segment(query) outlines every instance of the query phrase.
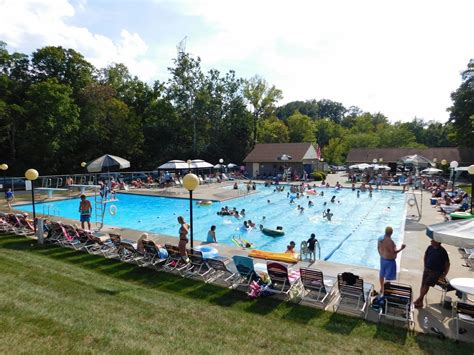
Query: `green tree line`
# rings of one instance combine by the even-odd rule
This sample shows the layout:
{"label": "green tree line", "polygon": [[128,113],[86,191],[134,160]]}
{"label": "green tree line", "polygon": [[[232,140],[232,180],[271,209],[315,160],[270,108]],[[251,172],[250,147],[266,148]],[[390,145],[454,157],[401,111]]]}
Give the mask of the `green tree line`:
{"label": "green tree line", "polygon": [[228,162],[240,163],[255,143],[284,142],[316,142],[322,147],[325,159],[334,163],[342,163],[350,147],[395,147],[472,145],[473,103],[472,61],[463,75],[463,85],[452,95],[451,120],[446,124],[415,119],[406,123],[390,123],[382,113],[371,114],[354,107],[346,108],[340,103],[329,100],[294,101],[278,108],[277,104],[283,97],[283,92],[258,75],[248,79],[240,78],[231,70],[224,74],[214,69],[204,72],[199,58],[180,51],[169,69],[169,80],[146,83],[131,75],[127,67],[122,64],[113,64],[105,68],[96,68],[79,53],[71,49],[49,46],[37,50],[30,55],[8,51],[5,43],[0,41],[0,138],[1,162],[9,165],[9,175],[21,175],[28,168],[34,167],[44,175],[49,174],[81,171],[80,164],[106,153],[118,155],[131,160],[133,169],[151,170],[169,159],[200,158],[214,162],[221,158]]}

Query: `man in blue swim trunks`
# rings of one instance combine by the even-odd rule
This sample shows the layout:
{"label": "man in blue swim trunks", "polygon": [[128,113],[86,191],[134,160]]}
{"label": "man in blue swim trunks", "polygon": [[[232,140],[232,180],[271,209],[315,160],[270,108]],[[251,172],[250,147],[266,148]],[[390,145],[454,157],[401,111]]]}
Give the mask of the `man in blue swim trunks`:
{"label": "man in blue swim trunks", "polygon": [[402,244],[401,248],[397,250],[395,244],[391,237],[393,233],[393,227],[387,226],[385,230],[385,236],[378,238],[378,251],[380,255],[380,269],[379,278],[381,287],[380,290],[380,295],[383,295],[384,291],[384,284],[385,280],[396,280],[396,257],[399,252],[403,250],[407,246],[404,244]]}
{"label": "man in blue swim trunks", "polygon": [[90,201],[87,200],[85,195],[83,193],[80,198],[81,198],[81,200],[79,208],[81,225],[81,226],[83,230],[85,226],[85,222],[87,223],[89,231],[91,228],[90,219],[92,211],[92,207]]}

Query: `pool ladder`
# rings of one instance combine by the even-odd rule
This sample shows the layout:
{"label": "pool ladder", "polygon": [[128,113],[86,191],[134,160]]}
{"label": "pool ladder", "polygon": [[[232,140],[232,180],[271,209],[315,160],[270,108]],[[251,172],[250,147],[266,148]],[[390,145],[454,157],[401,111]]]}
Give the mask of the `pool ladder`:
{"label": "pool ladder", "polygon": [[60,216],[60,211],[58,208],[51,204],[45,204],[47,205],[43,205],[43,215],[50,216]]}

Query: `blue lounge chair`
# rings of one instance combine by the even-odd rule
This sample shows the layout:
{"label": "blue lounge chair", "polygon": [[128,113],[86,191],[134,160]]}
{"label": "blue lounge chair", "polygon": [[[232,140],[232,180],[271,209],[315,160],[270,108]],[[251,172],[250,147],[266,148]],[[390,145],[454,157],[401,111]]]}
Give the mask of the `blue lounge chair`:
{"label": "blue lounge chair", "polygon": [[240,279],[238,285],[249,285],[251,281],[256,279],[257,277],[252,258],[244,256],[233,256],[233,260],[239,275]]}

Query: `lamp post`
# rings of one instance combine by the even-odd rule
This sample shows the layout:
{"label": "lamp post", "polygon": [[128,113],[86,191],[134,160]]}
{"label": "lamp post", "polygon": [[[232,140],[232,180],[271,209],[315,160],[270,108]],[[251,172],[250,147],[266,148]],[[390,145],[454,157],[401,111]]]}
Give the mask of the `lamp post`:
{"label": "lamp post", "polygon": [[8,165],[6,164],[1,164],[0,167],[1,170],[3,170],[3,190],[5,191],[7,190],[5,185],[6,181],[6,170],[8,169]]}
{"label": "lamp post", "polygon": [[451,161],[450,166],[451,169],[450,180],[452,179],[452,191],[454,191],[455,185],[454,187],[455,181],[455,170],[458,166],[459,165],[457,161]]}
{"label": "lamp post", "polygon": [[35,207],[34,188],[34,181],[38,178],[39,174],[37,170],[33,169],[29,169],[25,172],[25,176],[30,182],[31,180],[32,196],[33,218],[33,221],[34,231],[36,234],[36,220]]}
{"label": "lamp post", "polygon": [[473,202],[474,182],[474,165],[470,165],[468,168],[468,173],[470,174],[471,178],[471,213],[472,215],[473,211]]}
{"label": "lamp post", "polygon": [[219,160],[219,164],[221,165],[221,176],[222,178],[223,168],[224,168],[223,165],[224,161],[221,157]]}
{"label": "lamp post", "polygon": [[198,177],[194,174],[190,172],[188,174],[184,176],[183,181],[183,185],[185,189],[189,191],[190,211],[190,242],[191,248],[193,248],[193,211],[192,194],[199,184],[199,182]]}

